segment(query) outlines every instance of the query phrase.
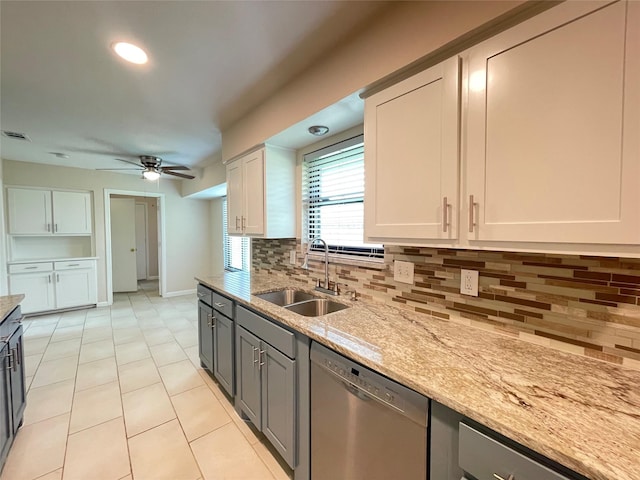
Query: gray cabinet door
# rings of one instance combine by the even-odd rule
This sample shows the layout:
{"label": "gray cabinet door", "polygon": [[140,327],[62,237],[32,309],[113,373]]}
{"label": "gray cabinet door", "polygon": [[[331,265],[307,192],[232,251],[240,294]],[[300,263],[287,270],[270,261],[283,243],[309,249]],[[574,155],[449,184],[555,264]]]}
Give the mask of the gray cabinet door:
{"label": "gray cabinet door", "polygon": [[234,393],[234,322],[225,316],[216,312],[215,315],[214,341],[214,375],[231,397]]}
{"label": "gray cabinet door", "polygon": [[274,348],[262,341],[260,360],[262,380],[262,431],[286,461],[293,469],[295,465],[295,427],[296,409],[295,386],[295,362]]}
{"label": "gray cabinet door", "polygon": [[258,338],[241,327],[238,327],[237,342],[236,346],[238,355],[237,356],[238,361],[237,370],[239,376],[238,383],[237,401],[239,401],[242,410],[256,427],[260,430],[261,424],[261,385],[259,365],[258,361],[261,342]]}
{"label": "gray cabinet door", "polygon": [[25,376],[23,345],[23,327],[19,326],[18,330],[13,334],[9,340],[9,352],[12,356],[12,367],[10,371],[12,408],[12,422],[13,434],[15,434],[22,423],[23,415],[26,405]]}
{"label": "gray cabinet door", "polygon": [[213,337],[212,318],[213,312],[212,308],[200,301],[198,303],[199,327],[199,355],[202,366],[213,372],[213,347],[214,349]]}
{"label": "gray cabinet door", "polygon": [[8,343],[0,343],[1,348],[0,351],[0,470],[2,467],[3,463],[7,456],[11,441],[12,434],[11,423],[11,418],[12,414],[11,407],[11,398],[9,373],[7,369],[9,362],[7,356],[10,350],[9,349]]}

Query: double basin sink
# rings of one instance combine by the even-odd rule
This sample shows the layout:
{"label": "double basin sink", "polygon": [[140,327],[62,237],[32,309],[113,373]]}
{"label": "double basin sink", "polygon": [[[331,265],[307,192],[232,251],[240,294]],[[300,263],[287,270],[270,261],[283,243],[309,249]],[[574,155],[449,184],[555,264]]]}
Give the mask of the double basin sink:
{"label": "double basin sink", "polygon": [[317,297],[309,293],[288,288],[284,289],[255,295],[257,297],[296,313],[305,316],[313,317],[320,316],[347,308],[348,306],[337,302],[322,298]]}

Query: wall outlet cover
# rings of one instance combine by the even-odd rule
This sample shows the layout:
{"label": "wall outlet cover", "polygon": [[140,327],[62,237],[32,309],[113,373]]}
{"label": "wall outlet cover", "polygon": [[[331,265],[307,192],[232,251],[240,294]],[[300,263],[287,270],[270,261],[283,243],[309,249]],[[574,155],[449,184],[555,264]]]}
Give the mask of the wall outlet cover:
{"label": "wall outlet cover", "polygon": [[290,263],[291,265],[295,265],[297,260],[297,254],[296,250],[290,250]]}
{"label": "wall outlet cover", "polygon": [[394,280],[398,282],[410,284],[414,284],[414,264],[411,262],[407,262],[395,260],[394,263]]}
{"label": "wall outlet cover", "polygon": [[461,281],[460,290],[461,294],[469,295],[478,297],[479,271],[461,269]]}

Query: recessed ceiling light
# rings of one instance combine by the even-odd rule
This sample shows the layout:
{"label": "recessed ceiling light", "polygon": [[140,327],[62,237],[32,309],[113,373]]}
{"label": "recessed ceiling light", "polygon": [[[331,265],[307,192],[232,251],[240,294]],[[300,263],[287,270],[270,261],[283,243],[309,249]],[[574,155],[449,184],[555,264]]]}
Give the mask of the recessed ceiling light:
{"label": "recessed ceiling light", "polygon": [[308,128],[309,133],[316,136],[322,136],[329,132],[329,128],[325,126],[317,125]]}
{"label": "recessed ceiling light", "polygon": [[136,64],[143,64],[147,63],[148,59],[146,52],[139,47],[135,45],[129,43],[123,42],[117,42],[112,45],[112,49],[114,50],[117,55],[130,62]]}

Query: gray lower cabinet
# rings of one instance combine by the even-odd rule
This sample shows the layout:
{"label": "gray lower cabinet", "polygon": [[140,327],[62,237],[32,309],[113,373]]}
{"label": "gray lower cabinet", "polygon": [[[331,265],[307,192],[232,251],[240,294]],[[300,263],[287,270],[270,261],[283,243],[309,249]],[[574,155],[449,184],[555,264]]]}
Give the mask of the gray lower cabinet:
{"label": "gray lower cabinet", "polygon": [[198,292],[199,300],[198,304],[199,342],[199,355],[202,366],[210,371],[230,396],[234,396],[235,383],[234,358],[234,331],[235,327],[233,319],[233,302],[202,285],[198,285]]}
{"label": "gray lower cabinet", "polygon": [[236,331],[238,386],[236,401],[240,411],[265,435],[291,468],[296,467],[296,441],[297,397],[296,388],[297,382],[296,359],[286,355],[265,340],[258,332],[267,337],[275,343],[293,346],[293,334],[248,310],[238,307],[239,326]]}

